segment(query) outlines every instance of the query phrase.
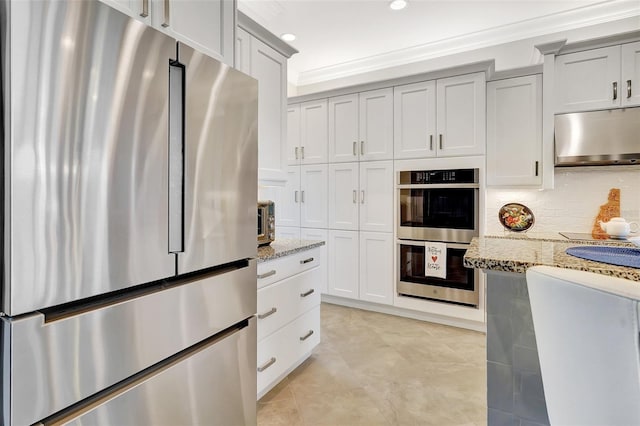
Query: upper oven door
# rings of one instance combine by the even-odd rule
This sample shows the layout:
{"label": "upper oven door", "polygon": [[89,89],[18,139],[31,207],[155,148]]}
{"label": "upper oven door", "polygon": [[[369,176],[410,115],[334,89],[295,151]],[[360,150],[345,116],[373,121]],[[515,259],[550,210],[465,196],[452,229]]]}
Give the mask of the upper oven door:
{"label": "upper oven door", "polygon": [[399,185],[398,190],[399,213],[398,232],[398,237],[402,239],[429,240],[459,242],[470,242],[473,237],[478,235],[478,204],[479,192],[477,185],[469,184],[452,185],[448,184],[423,184],[419,185]]}

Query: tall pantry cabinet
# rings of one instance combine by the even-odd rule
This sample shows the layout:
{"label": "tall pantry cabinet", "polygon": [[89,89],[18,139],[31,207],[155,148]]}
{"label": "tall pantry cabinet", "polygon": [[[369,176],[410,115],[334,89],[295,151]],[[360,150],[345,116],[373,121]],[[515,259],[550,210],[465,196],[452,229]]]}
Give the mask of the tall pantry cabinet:
{"label": "tall pantry cabinet", "polygon": [[236,31],[236,56],[235,67],[241,71],[257,79],[259,83],[258,106],[258,139],[259,143],[258,158],[258,175],[259,181],[283,185],[287,178],[286,174],[285,145],[287,126],[286,108],[287,102],[287,59],[298,51],[267,31],[238,10],[238,27]]}

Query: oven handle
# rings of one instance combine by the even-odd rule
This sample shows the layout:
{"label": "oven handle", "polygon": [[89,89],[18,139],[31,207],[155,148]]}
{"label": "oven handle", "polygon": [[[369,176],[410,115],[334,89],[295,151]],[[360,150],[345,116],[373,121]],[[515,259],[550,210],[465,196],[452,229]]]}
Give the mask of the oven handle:
{"label": "oven handle", "polygon": [[440,189],[444,188],[449,189],[459,189],[457,188],[465,189],[469,188],[474,189],[478,189],[480,184],[474,183],[468,184],[406,184],[396,185],[397,189]]}
{"label": "oven handle", "polygon": [[[428,242],[432,240],[417,241],[413,240],[397,240],[397,244],[400,245],[423,246]],[[467,243],[446,242],[442,242],[447,245],[447,248],[460,249],[466,249],[471,245]]]}

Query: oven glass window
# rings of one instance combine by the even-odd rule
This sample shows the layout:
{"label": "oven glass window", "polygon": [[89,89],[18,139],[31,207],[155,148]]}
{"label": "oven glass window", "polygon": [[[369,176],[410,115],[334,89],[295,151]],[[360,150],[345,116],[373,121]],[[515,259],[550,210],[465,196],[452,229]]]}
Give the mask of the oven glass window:
{"label": "oven glass window", "polygon": [[473,230],[475,223],[475,198],[476,190],[472,188],[441,188],[437,189],[400,189],[400,216],[401,226],[410,227],[443,228],[454,229]]}
{"label": "oven glass window", "polygon": [[474,269],[464,268],[463,259],[466,249],[453,248],[447,247],[447,270],[446,279],[434,277],[425,277],[425,246],[406,245],[400,244],[400,281],[418,284],[425,284],[472,291],[474,290]]}

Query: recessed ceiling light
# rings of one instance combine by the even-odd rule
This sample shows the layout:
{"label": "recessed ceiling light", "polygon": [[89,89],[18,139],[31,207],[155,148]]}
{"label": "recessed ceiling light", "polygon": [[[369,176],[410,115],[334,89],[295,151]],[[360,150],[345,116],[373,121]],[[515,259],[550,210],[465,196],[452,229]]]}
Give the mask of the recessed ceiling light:
{"label": "recessed ceiling light", "polygon": [[296,38],[297,37],[293,34],[289,33],[285,33],[280,36],[280,37],[282,40],[290,42],[290,41],[294,41]]}
{"label": "recessed ceiling light", "polygon": [[389,7],[393,10],[399,10],[404,9],[407,5],[407,1],[405,0],[393,0],[389,3]]}

